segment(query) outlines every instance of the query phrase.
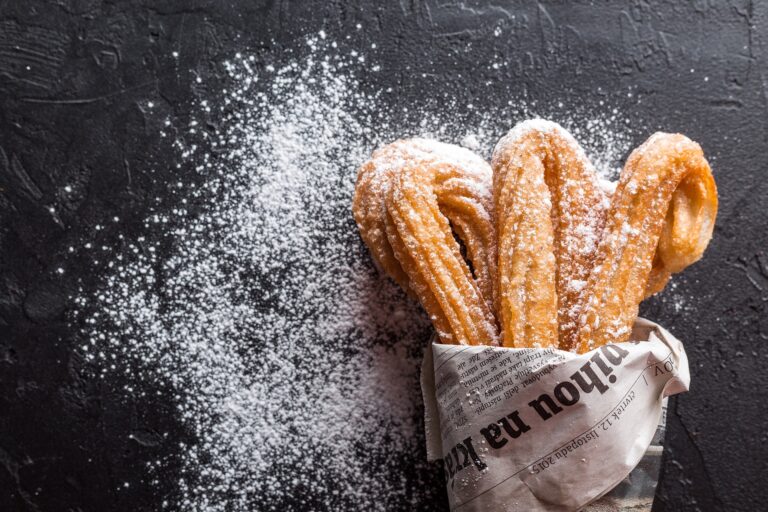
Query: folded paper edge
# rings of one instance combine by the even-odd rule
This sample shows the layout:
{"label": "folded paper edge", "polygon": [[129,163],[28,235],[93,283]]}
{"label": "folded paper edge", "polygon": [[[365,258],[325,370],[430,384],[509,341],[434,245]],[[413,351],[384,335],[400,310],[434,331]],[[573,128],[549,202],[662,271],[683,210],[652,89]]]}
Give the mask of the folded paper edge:
{"label": "folded paper edge", "polygon": [[[440,419],[435,387],[434,374],[434,347],[441,344],[436,343],[436,336],[431,336],[429,347],[425,351],[422,363],[420,380],[424,407],[424,414],[427,460],[433,461],[442,460],[442,436],[440,428]],[[687,355],[681,341],[660,325],[643,317],[638,317],[633,327],[633,338],[642,337],[642,340],[632,340],[625,343],[650,341],[651,337],[655,337],[672,350],[679,359],[676,378],[670,379],[663,389],[660,400],[689,390],[690,382],[690,373]],[[642,336],[634,335],[644,331]],[[507,350],[520,350],[512,347]],[[462,346],[456,345],[457,350]]]}
{"label": "folded paper edge", "polygon": [[433,337],[430,341],[430,344],[425,351],[422,363],[420,380],[424,405],[424,416],[427,458],[428,461],[434,461],[442,458],[442,437],[440,431],[440,423],[439,410],[435,391],[434,374]]}

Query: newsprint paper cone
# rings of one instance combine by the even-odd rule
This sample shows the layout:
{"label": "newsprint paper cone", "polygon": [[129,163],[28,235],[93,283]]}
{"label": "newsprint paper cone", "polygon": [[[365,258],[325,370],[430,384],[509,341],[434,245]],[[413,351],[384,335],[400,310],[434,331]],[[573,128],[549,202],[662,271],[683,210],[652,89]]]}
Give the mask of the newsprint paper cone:
{"label": "newsprint paper cone", "polygon": [[631,342],[608,345],[581,355],[554,349],[515,349],[496,347],[434,344],[425,357],[422,373],[428,458],[443,461],[451,511],[577,511],[598,499],[624,480],[646,453],[662,417],[665,397],[688,390],[690,379],[687,360],[682,344],[661,326],[638,318]]}

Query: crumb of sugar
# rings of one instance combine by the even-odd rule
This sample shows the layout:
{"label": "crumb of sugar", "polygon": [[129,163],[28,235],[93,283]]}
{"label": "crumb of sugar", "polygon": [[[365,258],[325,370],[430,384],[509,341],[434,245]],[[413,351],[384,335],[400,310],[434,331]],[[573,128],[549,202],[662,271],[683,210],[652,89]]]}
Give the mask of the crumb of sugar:
{"label": "crumb of sugar", "polygon": [[[470,128],[445,112],[421,110],[418,124],[402,124],[393,111],[382,111],[377,98],[362,92],[354,72],[363,65],[358,56],[344,58],[338,44],[322,35],[308,40],[308,56],[283,55],[285,65],[256,70],[251,57],[238,56],[226,64],[230,80],[225,90],[202,99],[187,132],[178,139],[180,179],[174,187],[182,205],[166,210],[159,208],[145,219],[145,236],[119,247],[103,271],[101,288],[80,295],[76,312],[84,327],[83,353],[106,381],[120,373],[136,390],[166,390],[191,441],[179,446],[180,470],[174,477],[179,497],[166,508],[191,512],[301,510],[300,502],[323,504],[323,508],[379,511],[422,508],[436,499],[432,487],[421,478],[404,479],[402,467],[414,468],[412,474],[427,475],[429,466],[424,460],[419,373],[421,353],[431,333],[428,318],[395,285],[375,270],[359,239],[349,208],[357,169],[375,147],[413,134],[461,144],[488,157],[495,141],[517,121],[534,114],[526,104],[512,105],[505,113],[479,114]],[[601,121],[567,116],[559,120],[587,147],[587,153],[613,163],[627,150],[629,135],[617,130],[610,114]],[[468,150],[449,148],[446,158],[476,159]],[[193,172],[204,178],[198,187],[184,177]],[[167,460],[150,463],[154,470],[164,470]],[[209,132],[199,126],[218,126]]]}
{"label": "crumb of sugar", "polygon": [[606,179],[601,177],[598,182],[600,186],[604,193],[610,196],[614,194],[617,185],[617,181],[610,181]]}
{"label": "crumb of sugar", "polygon": [[460,145],[470,150],[475,151],[479,151],[482,147],[477,135],[473,133],[467,133],[461,140]]}

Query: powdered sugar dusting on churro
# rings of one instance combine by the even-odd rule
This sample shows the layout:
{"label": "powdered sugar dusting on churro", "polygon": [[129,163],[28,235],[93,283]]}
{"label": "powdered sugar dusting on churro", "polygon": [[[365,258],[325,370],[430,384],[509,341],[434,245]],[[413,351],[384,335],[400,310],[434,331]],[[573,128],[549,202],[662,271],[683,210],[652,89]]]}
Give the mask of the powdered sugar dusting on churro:
{"label": "powdered sugar dusting on churro", "polygon": [[[579,351],[585,351],[602,344],[626,340],[637,315],[639,304],[648,293],[649,284],[656,291],[662,288],[671,274],[680,271],[700,258],[712,234],[711,221],[717,213],[717,192],[710,168],[699,145],[682,135],[656,133],[630,155],[613,198],[606,223],[605,232],[596,254],[600,264],[590,276],[587,288],[590,298],[589,304],[585,307],[579,334]],[[684,182],[697,184],[692,187],[685,186]]]}
{"label": "powdered sugar dusting on churro", "polygon": [[[537,330],[539,337],[551,338],[551,323],[557,322],[560,348],[573,348],[582,310],[587,303],[587,295],[580,283],[588,279],[602,231],[609,198],[600,183],[600,178],[584,151],[574,138],[557,123],[540,119],[533,119],[519,123],[497,143],[493,155],[495,200],[497,205],[500,246],[499,258],[502,280],[505,272],[517,272],[526,268],[515,262],[522,255],[529,253],[540,259],[541,252],[554,254],[558,263],[539,276],[529,271],[513,280],[522,296],[518,302],[502,300],[500,314],[505,330],[505,341],[515,346],[525,346],[532,330]],[[535,300],[530,295],[536,293],[555,305],[544,310],[549,322],[542,315],[537,323],[526,320],[526,330],[522,332],[507,325],[505,317],[518,317],[523,306]],[[532,217],[534,208],[529,197],[535,194],[541,195],[548,213],[532,226],[530,233],[516,233],[518,227],[506,228],[508,218]],[[525,175],[535,174],[534,188],[526,186]],[[514,241],[514,248],[507,242],[506,238]]]}
{"label": "powdered sugar dusting on churro", "polygon": [[[533,115],[537,109],[523,103],[475,117],[468,126],[445,112],[422,111],[420,123],[405,123],[394,113],[381,108],[382,99],[363,93],[355,77],[359,59],[345,56],[332,41],[310,39],[306,57],[283,54],[283,65],[273,67],[250,56],[237,56],[227,66],[231,77],[227,89],[204,96],[187,127],[179,127],[179,182],[173,184],[173,205],[158,205],[146,221],[140,240],[115,240],[110,262],[102,266],[103,288],[82,291],[76,319],[85,331],[82,352],[107,383],[127,382],[124,392],[138,396],[159,393],[172,404],[187,441],[176,448],[174,458],[150,462],[147,480],[173,480],[177,491],[168,497],[168,510],[226,511],[326,509],[369,510],[417,509],[444,498],[436,474],[424,461],[418,374],[422,349],[430,335],[429,318],[389,280],[375,270],[359,239],[349,209],[356,170],[376,146],[414,134],[464,144],[487,158],[495,140],[519,120]],[[592,118],[573,116],[564,108],[561,114],[541,112],[562,122],[588,148],[614,162],[629,148],[630,137],[606,114],[597,126]],[[453,148],[444,158],[475,158]]]}
{"label": "powdered sugar dusting on churro", "polygon": [[[385,173],[389,171],[402,169],[407,160],[417,160],[424,159],[455,166],[470,174],[480,182],[490,186],[491,176],[488,167],[488,163],[476,153],[457,145],[444,143],[430,138],[415,137],[395,143],[397,150],[389,150],[385,147],[374,152],[371,162],[379,172]],[[381,187],[387,182],[380,182]]]}
{"label": "powdered sugar dusting on churro", "polygon": [[[492,171],[487,162],[463,148],[421,138],[398,140],[374,152],[372,159],[361,166],[357,180],[352,209],[363,239],[380,265],[420,300],[444,342],[473,343],[495,343],[498,337],[493,310],[495,302],[496,237],[494,229],[490,186]],[[463,241],[472,269],[462,256],[453,235]],[[407,282],[400,276],[407,275]]]}

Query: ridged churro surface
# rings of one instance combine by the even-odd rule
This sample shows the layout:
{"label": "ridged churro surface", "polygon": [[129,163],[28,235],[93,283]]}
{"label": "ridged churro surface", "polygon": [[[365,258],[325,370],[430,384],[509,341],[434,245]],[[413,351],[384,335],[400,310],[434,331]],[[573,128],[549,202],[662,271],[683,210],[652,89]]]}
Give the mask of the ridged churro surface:
{"label": "ridged churro surface", "polygon": [[595,257],[595,252],[604,221],[607,196],[600,186],[597,174],[583,151],[570,134],[556,123],[533,119],[519,124],[498,142],[493,155],[494,185],[493,189],[497,218],[500,306],[499,314],[504,345],[517,347],[574,346],[580,312],[586,300],[584,288]]}
{"label": "ridged churro surface", "polygon": [[641,300],[664,289],[671,276],[699,259],[711,238],[717,209],[717,193],[712,173],[700,147],[684,135],[657,133],[632,152],[615,187],[600,180],[581,147],[567,131],[555,123],[538,119],[517,124],[495,147],[491,166],[468,150],[426,139],[399,140],[380,149],[359,170],[352,209],[363,239],[376,262],[425,307],[443,343],[472,344],[502,344],[509,347],[551,347],[580,352],[629,339]]}
{"label": "ridged churro surface", "polygon": [[[492,213],[491,168],[484,160],[465,149],[425,139],[400,140],[375,152],[371,160],[360,168],[353,210],[363,238],[378,263],[402,285],[419,299],[432,320],[443,342],[466,344],[496,344],[498,339],[494,310],[496,299],[496,239]],[[460,239],[466,250],[466,260],[454,235]]]}
{"label": "ridged churro surface", "polygon": [[717,191],[709,165],[699,145],[680,134],[656,133],[630,155],[624,168],[607,214],[606,225],[597,253],[595,264],[586,288],[589,299],[583,314],[578,335],[578,352],[584,352],[608,343],[627,341],[637,315],[639,304],[649,291],[662,287],[671,273],[679,272],[700,258],[712,235],[717,209]]}

